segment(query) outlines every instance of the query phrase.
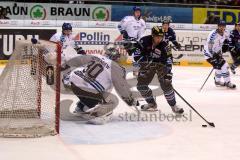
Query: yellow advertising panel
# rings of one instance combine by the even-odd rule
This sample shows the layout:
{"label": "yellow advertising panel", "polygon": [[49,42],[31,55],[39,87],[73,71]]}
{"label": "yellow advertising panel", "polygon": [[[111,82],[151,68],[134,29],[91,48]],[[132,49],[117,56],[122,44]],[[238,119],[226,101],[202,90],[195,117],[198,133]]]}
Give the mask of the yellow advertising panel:
{"label": "yellow advertising panel", "polygon": [[193,23],[196,24],[215,24],[217,23],[219,19],[224,20],[229,24],[233,24],[238,21],[240,20],[240,10],[236,9],[225,9],[207,8],[193,8]]}

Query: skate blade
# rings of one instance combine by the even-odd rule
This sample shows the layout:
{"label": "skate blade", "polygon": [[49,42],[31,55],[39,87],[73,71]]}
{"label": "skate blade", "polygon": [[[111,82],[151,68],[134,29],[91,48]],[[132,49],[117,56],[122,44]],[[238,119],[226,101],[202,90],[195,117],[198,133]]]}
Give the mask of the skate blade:
{"label": "skate blade", "polygon": [[146,112],[155,112],[159,110],[156,108],[151,108],[146,110],[141,109],[141,111]]}
{"label": "skate blade", "polygon": [[217,87],[221,88],[222,87],[227,87],[224,85],[214,85]]}

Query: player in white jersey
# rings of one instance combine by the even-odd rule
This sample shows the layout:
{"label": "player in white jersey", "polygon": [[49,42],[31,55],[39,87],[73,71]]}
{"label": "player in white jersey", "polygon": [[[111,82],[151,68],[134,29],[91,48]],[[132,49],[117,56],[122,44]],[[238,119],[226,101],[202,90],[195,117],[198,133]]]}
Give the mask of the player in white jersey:
{"label": "player in white jersey", "polygon": [[141,17],[141,11],[140,7],[135,7],[137,6],[133,7],[133,16],[127,16],[123,18],[118,26],[118,28],[120,32],[123,36],[123,38],[127,40],[133,38],[137,40],[139,40],[142,36],[143,38],[146,29],[146,25],[144,20]]}
{"label": "player in white jersey", "polygon": [[70,23],[63,23],[62,28],[62,32],[58,32],[53,35],[50,39],[50,41],[58,43],[59,42],[63,45],[63,49],[64,48],[69,45],[73,45],[74,44],[73,42],[72,27]]}
{"label": "player in white jersey", "polygon": [[[62,28],[62,32],[58,32],[53,35],[50,39],[49,41],[53,42],[58,43],[60,42],[62,46],[62,63],[64,63],[68,58],[69,57],[71,58],[73,54],[86,54],[84,50],[79,46],[75,44],[74,36],[72,34],[72,27],[70,23],[63,23]],[[70,51],[65,49],[69,46],[75,49],[75,51],[70,50]],[[62,66],[63,68],[65,67],[63,66]]]}
{"label": "player in white jersey", "polygon": [[[204,55],[206,60],[212,65],[215,70],[215,85],[218,86],[225,86],[229,88],[236,88],[236,85],[232,83],[231,84],[230,74],[228,68],[228,64],[223,58],[222,54],[227,51],[228,45],[229,34],[228,33],[225,29],[226,29],[226,22],[221,20],[220,20],[218,24],[218,28],[215,30],[214,30],[209,34],[206,45],[204,47]],[[222,83],[221,79],[222,77],[224,81]]]}
{"label": "player in white jersey", "polygon": [[[141,8],[136,6],[134,7],[133,8],[133,16],[127,16],[122,19],[118,26],[118,28],[123,37],[124,40],[138,40],[143,37],[146,29],[146,25],[145,21],[141,18]],[[137,75],[138,65],[139,64],[135,63],[133,59],[136,48],[135,49],[134,45],[128,44],[124,46],[124,47],[128,53],[129,56],[133,56],[131,59],[133,62],[134,69],[133,71],[134,75]]]}
{"label": "player in white jersey", "polygon": [[107,57],[100,55],[84,55],[76,57],[72,59],[67,62],[68,66],[77,67],[77,68],[71,72],[70,76],[71,88],[73,92],[79,99],[76,107],[74,113],[83,118],[94,124],[103,124],[110,120],[113,109],[117,106],[116,104],[117,102],[113,99],[107,100],[113,87],[113,86],[121,98],[130,106],[138,103],[133,97],[128,84],[125,78],[125,69],[120,66],[114,61],[118,61],[120,56],[119,52],[115,49],[109,49],[106,53]]}
{"label": "player in white jersey", "polygon": [[59,43],[62,45],[61,62],[61,70],[64,72],[62,73],[63,77],[62,81],[63,83],[65,88],[69,88],[70,87],[69,76],[71,69],[69,66],[67,66],[65,62],[78,54],[86,54],[84,50],[80,46],[76,45],[73,34],[72,33],[72,27],[70,23],[63,23],[62,28],[62,32],[58,32],[53,35],[50,39],[51,42]]}

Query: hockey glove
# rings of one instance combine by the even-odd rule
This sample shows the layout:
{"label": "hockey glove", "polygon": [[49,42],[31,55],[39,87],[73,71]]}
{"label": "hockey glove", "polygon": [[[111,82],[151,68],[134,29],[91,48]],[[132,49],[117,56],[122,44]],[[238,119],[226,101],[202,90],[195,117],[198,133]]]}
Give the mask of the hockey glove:
{"label": "hockey glove", "polygon": [[86,53],[83,49],[82,47],[77,47],[79,48],[75,48],[75,49],[77,53],[78,54],[85,55]]}
{"label": "hockey glove", "polygon": [[121,32],[122,36],[123,34],[123,39],[128,39],[129,37],[127,31],[123,30]]}
{"label": "hockey glove", "polygon": [[223,44],[222,49],[223,54],[224,53],[228,51],[229,51],[229,45],[227,44]]}
{"label": "hockey glove", "polygon": [[212,65],[214,69],[222,69],[220,68],[224,65],[225,61],[223,58],[219,59],[210,58],[206,60]]}
{"label": "hockey glove", "polygon": [[225,53],[225,52],[229,51],[229,40],[227,39],[225,39],[222,46],[222,52]]}
{"label": "hockey glove", "polygon": [[222,52],[220,51],[216,52],[215,52],[211,55],[213,55],[213,59],[219,60],[222,59]]}
{"label": "hockey glove", "polygon": [[179,50],[181,49],[181,44],[177,42],[174,44],[176,49]]}
{"label": "hockey glove", "polygon": [[143,60],[143,55],[142,57],[140,49],[136,48],[133,53],[133,57],[135,62],[141,62],[142,58]]}

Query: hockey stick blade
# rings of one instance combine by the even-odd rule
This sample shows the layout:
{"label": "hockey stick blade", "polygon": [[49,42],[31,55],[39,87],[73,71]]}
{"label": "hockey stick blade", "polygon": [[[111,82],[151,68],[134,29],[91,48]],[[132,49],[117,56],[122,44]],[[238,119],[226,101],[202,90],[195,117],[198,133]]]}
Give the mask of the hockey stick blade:
{"label": "hockey stick blade", "polygon": [[212,127],[215,127],[215,124],[212,122],[207,121],[193,106],[186,100],[185,101],[185,97],[184,99],[180,93],[178,93],[173,87],[174,92],[189,106],[197,115],[209,125]]}
{"label": "hockey stick blade", "polygon": [[211,122],[208,122],[208,123],[211,127],[215,127],[215,124]]}
{"label": "hockey stick blade", "polygon": [[173,57],[173,59],[181,59],[183,56],[183,54],[179,54],[177,57]]}

